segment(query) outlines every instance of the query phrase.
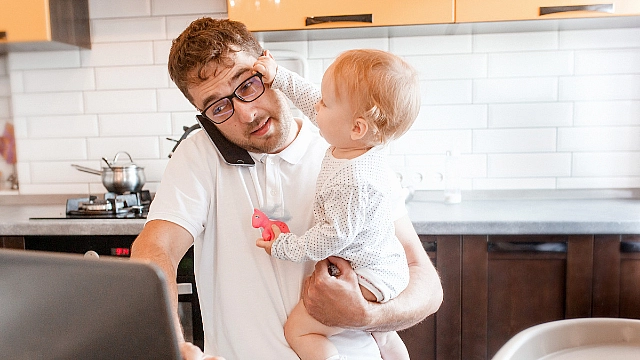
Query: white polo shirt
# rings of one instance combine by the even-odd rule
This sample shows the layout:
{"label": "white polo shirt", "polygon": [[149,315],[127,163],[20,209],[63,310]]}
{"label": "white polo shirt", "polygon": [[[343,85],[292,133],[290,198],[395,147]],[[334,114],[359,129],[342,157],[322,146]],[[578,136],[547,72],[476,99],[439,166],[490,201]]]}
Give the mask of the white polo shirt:
{"label": "white polo shirt", "polygon": [[[275,259],[256,246],[255,242],[262,234],[250,225],[254,208],[268,209],[286,221],[291,231],[302,234],[313,225],[312,206],[316,180],[327,144],[318,134],[317,129],[305,120],[296,140],[280,154],[252,154],[256,167],[244,167],[227,165],[213,146],[204,131],[200,131],[182,142],[170,160],[149,212],[148,221],[160,219],[179,224],[194,236],[195,272],[205,332],[205,350],[207,354],[223,356],[228,360],[274,360],[299,359],[285,341],[283,329],[287,316],[299,300],[303,279],[313,271],[314,262],[298,263]],[[330,339],[351,360],[380,359],[378,348],[370,334],[358,331],[346,331]]]}

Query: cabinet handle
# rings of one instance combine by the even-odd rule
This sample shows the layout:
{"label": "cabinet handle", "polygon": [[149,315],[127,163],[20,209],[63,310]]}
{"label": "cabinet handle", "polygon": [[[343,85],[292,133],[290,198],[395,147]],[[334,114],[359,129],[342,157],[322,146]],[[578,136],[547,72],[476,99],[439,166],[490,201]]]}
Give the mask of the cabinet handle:
{"label": "cabinet handle", "polygon": [[494,242],[488,242],[488,252],[538,252],[567,253],[567,244],[564,242]]}
{"label": "cabinet handle", "polygon": [[371,23],[373,22],[373,18],[372,14],[361,14],[357,15],[350,15],[330,16],[308,17],[306,19],[306,26],[331,22],[356,22]]}
{"label": "cabinet handle", "polygon": [[6,31],[0,31],[0,40],[5,40],[7,39],[7,35]]}
{"label": "cabinet handle", "polygon": [[564,6],[560,6],[540,7],[539,12],[540,16],[556,13],[564,12],[583,11],[594,11],[599,12],[614,13],[614,4],[593,4],[591,5],[584,5]]}
{"label": "cabinet handle", "polygon": [[623,253],[636,253],[640,252],[640,242],[632,242],[622,241],[620,244],[620,252]]}

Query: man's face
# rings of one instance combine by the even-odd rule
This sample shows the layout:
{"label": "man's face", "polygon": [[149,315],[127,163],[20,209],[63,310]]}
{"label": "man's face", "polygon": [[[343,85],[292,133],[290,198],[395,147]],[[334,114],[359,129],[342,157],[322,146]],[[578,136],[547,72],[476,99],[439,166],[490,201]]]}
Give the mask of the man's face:
{"label": "man's face", "polygon": [[[244,102],[236,98],[233,99],[234,113],[228,120],[221,124],[216,125],[224,136],[234,143],[249,151],[260,153],[276,153],[287,147],[296,136],[297,128],[293,126],[293,118],[286,99],[282,93],[267,87],[263,95],[252,102]],[[257,59],[243,51],[231,55],[235,60],[234,67],[228,68],[209,63],[206,73],[208,79],[201,83],[190,87],[189,91],[194,103],[199,109],[203,109],[214,102],[233,93],[238,85],[253,75],[252,66]]]}

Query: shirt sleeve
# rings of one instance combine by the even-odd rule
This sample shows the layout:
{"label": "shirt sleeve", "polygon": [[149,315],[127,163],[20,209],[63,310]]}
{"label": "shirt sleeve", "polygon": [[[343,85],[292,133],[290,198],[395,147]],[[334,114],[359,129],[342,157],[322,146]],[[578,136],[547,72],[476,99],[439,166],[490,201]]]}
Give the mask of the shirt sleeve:
{"label": "shirt sleeve", "polygon": [[314,106],[321,98],[321,91],[315,85],[296,73],[278,65],[278,69],[276,75],[272,84],[272,88],[277,89],[283,92],[285,96],[291,100],[295,106],[317,126],[316,119],[316,112]]}
{"label": "shirt sleeve", "polygon": [[272,243],[272,256],[279,259],[297,262],[310,261],[318,261],[339,254],[353,243],[364,226],[366,204],[368,196],[356,187],[346,186],[336,184],[323,190],[321,195],[324,206],[324,221],[318,222],[301,237],[291,233],[283,233]]}

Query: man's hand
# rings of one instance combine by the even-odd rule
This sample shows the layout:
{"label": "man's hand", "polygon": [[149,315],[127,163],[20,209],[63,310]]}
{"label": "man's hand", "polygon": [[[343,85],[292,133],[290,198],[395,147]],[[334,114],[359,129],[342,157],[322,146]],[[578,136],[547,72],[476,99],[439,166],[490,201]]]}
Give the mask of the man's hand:
{"label": "man's hand", "polygon": [[[313,273],[305,281],[302,296],[305,307],[310,315],[327,326],[354,329],[364,329],[370,322],[367,317],[368,309],[371,305],[362,295],[356,274],[348,261],[337,257],[331,257],[318,262]],[[329,263],[336,265],[339,270],[339,275],[333,277],[329,273]]]}
{"label": "man's hand", "polygon": [[226,360],[222,357],[212,356],[205,355],[200,348],[191,343],[187,342],[182,342],[179,346],[180,350],[183,360]]}

